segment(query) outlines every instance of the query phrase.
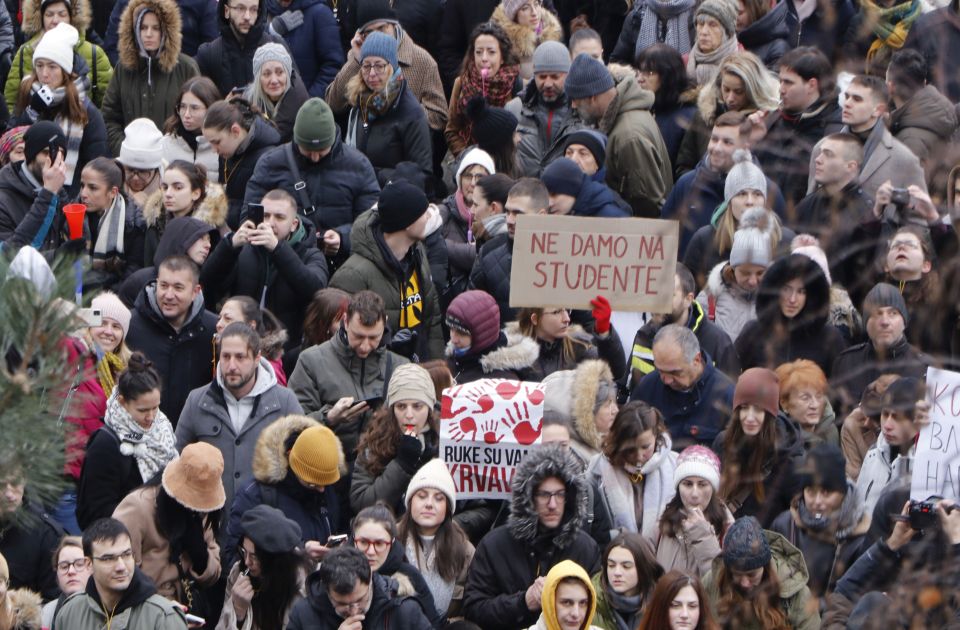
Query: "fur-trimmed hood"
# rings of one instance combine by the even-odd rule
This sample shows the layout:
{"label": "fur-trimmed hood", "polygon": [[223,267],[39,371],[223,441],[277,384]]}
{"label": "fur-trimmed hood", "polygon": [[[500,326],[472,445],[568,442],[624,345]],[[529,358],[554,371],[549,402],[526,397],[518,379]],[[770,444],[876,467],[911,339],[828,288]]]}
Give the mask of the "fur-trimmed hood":
{"label": "fur-trimmed hood", "polygon": [[504,29],[511,43],[513,54],[519,60],[527,60],[531,59],[536,48],[541,43],[547,41],[563,41],[563,31],[558,19],[548,10],[540,8],[541,29],[539,33],[508,18],[501,5],[498,5],[490,19]]}
{"label": "fur-trimmed hood", "polygon": [[552,373],[543,380],[545,391],[545,407],[544,412],[556,414],[571,422],[578,439],[595,452],[601,448],[601,437],[596,428],[594,411],[600,383],[604,380],[614,384],[614,378],[608,364],[602,360],[584,360],[573,370],[563,370]]}
{"label": "fur-trimmed hood", "polygon": [[[758,290],[756,302],[757,316],[768,333],[779,325],[790,331],[818,332],[826,324],[830,306],[830,287],[819,265],[807,256],[800,254],[791,254],[773,262],[763,275]],[[805,305],[793,320],[788,320],[783,316],[779,303],[780,290],[792,279],[802,279],[806,292]]]}
{"label": "fur-trimmed hood", "polygon": [[718,297],[723,293],[729,293],[736,298],[745,302],[751,302],[755,300],[756,293],[744,291],[736,284],[733,273],[733,267],[726,261],[717,264],[711,271],[708,277],[707,282],[704,288],[705,293],[714,297]]}
{"label": "fur-trimmed hood", "polygon": [[[214,227],[219,228],[225,225],[228,211],[228,201],[222,185],[214,183],[208,183],[206,189],[206,195],[200,206],[191,216],[196,218]],[[162,191],[157,190],[147,199],[143,209],[143,218],[148,228],[156,225],[159,218],[164,209],[162,203]]]}
{"label": "fur-trimmed hood", "polygon": [[507,343],[481,356],[480,364],[484,372],[488,373],[498,370],[520,370],[534,366],[539,356],[540,347],[534,339],[519,333],[519,330],[510,333],[505,330],[502,333]]}
{"label": "fur-trimmed hood", "polygon": [[129,70],[137,70],[145,61],[141,56],[135,29],[137,16],[145,9],[151,10],[158,16],[163,36],[163,43],[157,59],[158,68],[165,73],[171,72],[177,64],[182,44],[182,23],[179,8],[174,0],[131,0],[121,15],[118,31],[118,54],[120,64]]}
{"label": "fur-trimmed hood", "polygon": [[[23,0],[22,7],[22,30],[28,40],[42,32],[42,18],[40,10],[41,0]],[[90,26],[91,20],[91,9],[89,0],[71,0],[72,7],[70,24],[76,28],[80,36],[80,41],[84,41],[85,33]]]}
{"label": "fur-trimmed hood", "polygon": [[[291,435],[300,433],[308,428],[321,425],[316,420],[302,415],[291,414],[281,418],[264,428],[257,440],[252,461],[252,468],[255,479],[261,483],[276,484],[284,480],[287,476],[289,470],[287,441]],[[346,475],[347,471],[345,456],[341,444],[338,438],[337,443],[339,454],[339,467],[342,476]]]}
{"label": "fur-trimmed hood", "polygon": [[42,601],[39,595],[27,589],[8,590],[6,597],[10,602],[13,614],[11,630],[42,630],[42,616],[41,609]]}
{"label": "fur-trimmed hood", "polygon": [[511,534],[516,540],[531,544],[542,535],[533,495],[540,483],[548,477],[555,477],[563,481],[566,488],[566,498],[564,514],[560,526],[547,534],[550,545],[561,550],[567,548],[575,539],[587,507],[588,494],[582,466],[572,451],[557,445],[553,445],[530,449],[513,477],[512,495],[508,525]]}

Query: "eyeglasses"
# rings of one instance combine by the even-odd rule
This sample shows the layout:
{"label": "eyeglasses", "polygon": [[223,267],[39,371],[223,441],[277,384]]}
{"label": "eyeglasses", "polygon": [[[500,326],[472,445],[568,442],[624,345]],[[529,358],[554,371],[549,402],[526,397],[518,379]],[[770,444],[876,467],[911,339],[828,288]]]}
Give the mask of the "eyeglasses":
{"label": "eyeglasses", "polygon": [[64,573],[68,572],[71,567],[78,572],[85,568],[87,560],[86,558],[80,558],[72,562],[66,561],[62,561],[57,564],[57,568],[59,572]]}
{"label": "eyeglasses", "polygon": [[365,64],[361,65],[361,72],[368,75],[374,73],[378,75],[383,74],[386,70],[389,64],[383,63],[374,63],[372,64]]}
{"label": "eyeglasses", "polygon": [[127,179],[137,178],[144,179],[152,178],[156,174],[157,170],[155,169],[149,169],[147,170],[124,167],[125,175]]}
{"label": "eyeglasses", "polygon": [[392,544],[393,540],[374,540],[363,538],[358,538],[354,540],[354,546],[362,551],[367,551],[372,546],[377,553],[380,553],[387,549]]}
{"label": "eyeglasses", "polygon": [[355,611],[360,612],[364,610],[366,603],[371,591],[371,587],[368,585],[366,590],[362,596],[356,601],[347,603],[339,602],[335,601],[328,593],[328,597],[332,604],[336,613],[342,617],[346,617]]}
{"label": "eyeglasses", "polygon": [[99,556],[95,556],[91,559],[101,562],[108,564],[115,564],[118,560],[127,561],[131,560],[134,555],[132,549],[128,549],[118,554],[110,554]]}
{"label": "eyeglasses", "polygon": [[183,113],[188,111],[195,114],[207,109],[204,105],[188,104],[181,103],[178,107],[178,112]]}
{"label": "eyeglasses", "polygon": [[488,174],[482,173],[474,173],[472,174],[464,174],[461,176],[461,180],[467,180],[476,183]]}
{"label": "eyeglasses", "polygon": [[656,70],[637,70],[636,73],[638,76],[642,76],[648,78],[655,76],[659,74]]}
{"label": "eyeglasses", "polygon": [[536,502],[542,505],[548,505],[553,499],[558,503],[564,503],[566,499],[566,490],[559,490],[554,492],[540,491],[535,492],[533,496]]}
{"label": "eyeglasses", "polygon": [[915,241],[909,240],[903,239],[905,240],[894,240],[889,242],[889,247],[891,250],[898,249],[917,250],[921,248],[921,245]]}
{"label": "eyeglasses", "polygon": [[256,16],[259,11],[259,7],[255,6],[246,7],[241,5],[227,5],[230,10],[242,15],[247,15]]}
{"label": "eyeglasses", "polygon": [[239,553],[242,559],[246,562],[259,562],[259,559],[256,553],[248,551],[246,548],[241,545],[239,549]]}

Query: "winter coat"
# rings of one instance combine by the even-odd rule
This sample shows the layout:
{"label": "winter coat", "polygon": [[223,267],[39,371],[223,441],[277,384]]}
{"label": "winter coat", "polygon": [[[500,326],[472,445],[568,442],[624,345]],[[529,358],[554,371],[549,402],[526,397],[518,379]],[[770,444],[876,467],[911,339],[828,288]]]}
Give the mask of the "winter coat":
{"label": "winter coat", "polygon": [[[405,555],[396,554],[399,558],[410,558],[404,563],[417,571],[434,600],[439,619],[461,618],[463,593],[472,560],[475,553],[474,545],[467,540],[464,541],[464,563],[460,572],[453,580],[447,580],[441,576],[436,566],[437,559],[435,547],[425,554],[423,547],[414,545],[414,534],[410,534],[403,548]],[[394,550],[400,548],[399,540],[393,544],[387,559],[378,572],[382,575],[389,575],[394,555]],[[399,578],[395,571],[391,576],[398,580]]]}
{"label": "winter coat", "polygon": [[952,2],[946,6],[921,14],[911,27],[903,47],[915,49],[923,54],[929,65],[933,84],[952,102],[960,102],[960,78],[956,74],[953,61],[960,52],[960,17],[956,3]]}
{"label": "winter coat", "polygon": [[263,430],[278,419],[291,414],[302,414],[301,406],[292,392],[277,383],[272,367],[265,359],[261,359],[254,386],[247,396],[253,399],[251,413],[238,432],[235,428],[227,406],[237,404],[233,396],[229,397],[222,384],[222,376],[218,373],[217,378],[207,386],[193,390],[188,397],[176,429],[177,447],[180,452],[190,443],[205,442],[218,448],[224,457],[224,468],[222,476],[226,497],[226,505],[231,505],[236,491],[248,484],[252,477],[252,464],[257,441]]}
{"label": "winter coat", "polygon": [[282,323],[288,334],[287,347],[298,346],[301,339],[304,314],[314,294],[326,286],[329,276],[324,254],[317,246],[316,230],[308,219],[300,219],[302,226],[287,239],[278,243],[274,250],[248,244],[238,248],[234,247],[231,234],[224,238],[211,253],[201,272],[200,283],[210,291],[207,295],[213,304],[231,296],[246,295],[258,301],[262,307],[268,308]]}
{"label": "winter coat", "polygon": [[[680,570],[702,578],[708,574],[715,558],[721,555],[720,541],[724,532],[716,532],[707,520],[700,520],[695,522],[678,536],[665,536],[659,529],[653,540],[657,540],[656,551],[656,559],[665,572]],[[724,505],[725,519],[725,527],[729,526],[734,520],[728,509]]]}
{"label": "winter coat", "polygon": [[403,79],[397,87],[398,91],[392,104],[382,115],[378,115],[370,122],[364,120],[358,103],[370,95],[359,73],[347,84],[347,97],[352,106],[348,117],[347,136],[348,144],[360,151],[369,159],[380,181],[388,180],[393,169],[399,162],[415,162],[425,175],[432,174],[432,151],[429,127],[424,112]]}
{"label": "winter coat", "polygon": [[113,429],[103,426],[93,434],[86,446],[86,457],[79,481],[76,514],[78,523],[82,528],[86,528],[97,519],[110,517],[116,508],[130,492],[141,486],[149,480],[143,479],[135,456],[122,454],[120,440]]}
{"label": "winter coat", "polygon": [[218,0],[216,14],[220,37],[199,45],[195,58],[201,75],[209,78],[215,83],[221,96],[225,98],[235,88],[242,88],[253,82],[253,55],[260,46],[269,43],[284,43],[283,38],[268,31],[268,19],[265,0],[259,0],[257,17],[246,36],[239,37],[232,27],[224,9],[229,4],[229,0]]}
{"label": "winter coat", "polygon": [[[583,361],[572,369],[553,372],[542,381],[544,388],[544,416],[561,422],[568,426],[571,439],[570,447],[585,469],[600,452],[602,445],[602,437],[597,429],[595,408],[601,383],[611,383],[614,379],[609,366],[603,361],[593,359]],[[599,487],[599,483],[590,483],[595,487]]]}
{"label": "winter coat", "polygon": [[[705,310],[698,301],[693,301],[684,322],[675,322],[682,323],[696,335],[701,347],[712,359],[716,367],[729,376],[734,377],[740,374],[739,360],[730,337],[718,326],[710,321]],[[641,378],[655,369],[652,349],[654,336],[667,323],[651,320],[637,331],[632,345],[630,368],[630,385],[638,383]]]}
{"label": "winter coat", "polygon": [[528,380],[539,356],[540,348],[536,341],[514,329],[502,331],[496,345],[480,353],[473,353],[462,356],[457,356],[452,345],[448,343],[445,353],[448,367],[458,384],[463,384],[486,378],[499,378],[511,380]]}
{"label": "winter coat", "polygon": [[[464,616],[486,630],[510,630],[535,624],[538,614],[526,608],[525,592],[538,576],[543,576],[561,560],[574,560],[592,574],[598,569],[599,553],[597,545],[580,527],[588,499],[587,485],[575,456],[569,451],[555,447],[531,450],[513,477],[508,523],[493,530],[482,539],[475,553],[464,595]],[[564,483],[566,491],[566,508],[560,525],[556,529],[544,530],[535,509],[534,492],[547,477],[556,477]]]}
{"label": "winter coat", "polygon": [[687,131],[691,127],[696,111],[695,98],[696,90],[689,90],[680,95],[680,99],[673,108],[658,111],[654,108],[653,113],[668,153],[671,165],[671,171],[677,178],[677,170],[678,158],[683,139]]}
{"label": "winter coat", "polygon": [[634,210],[634,216],[658,217],[664,200],[673,184],[672,165],[657,124],[650,111],[654,102],[654,94],[639,87],[634,77],[628,76],[616,86],[616,97],[598,123],[598,129],[608,137],[605,166],[607,171],[606,183],[624,199]]}
{"label": "winter coat", "polygon": [[9,580],[8,587],[12,589],[26,589],[39,594],[46,600],[55,599],[60,593],[56,575],[56,570],[52,565],[51,558],[65,532],[41,506],[32,502],[29,498],[24,498],[23,504],[15,514],[0,524],[0,554],[6,561],[9,571]]}
{"label": "winter coat", "polygon": [[[620,35],[615,46],[610,54],[610,61],[630,65],[634,63],[637,52],[637,45],[644,16],[652,13],[649,8],[644,11],[644,1],[633,2],[632,10],[625,17]],[[692,46],[696,41],[694,17],[694,10],[690,9],[689,13],[688,36]],[[657,33],[666,31],[666,22],[657,18]],[[689,51],[682,50],[677,52],[685,56]]]}
{"label": "winter coat", "polygon": [[344,61],[344,55],[340,43],[338,26],[330,6],[322,0],[294,0],[287,6],[281,6],[278,0],[265,0],[265,11],[269,20],[288,11],[300,11],[303,15],[303,23],[286,34],[284,38],[310,95],[322,98],[329,83],[333,80]]}
{"label": "winter coat", "polygon": [[100,599],[99,593],[93,580],[89,580],[84,591],[75,594],[68,598],[56,617],[56,629],[61,630],[84,630],[110,627],[114,630],[181,630],[186,627],[184,613],[178,605],[158,593],[151,579],[138,568],[135,568],[133,577],[112,615],[108,615]]}
{"label": "winter coat", "polygon": [[756,293],[743,290],[735,282],[733,268],[726,262],[715,265],[710,273],[705,288],[697,295],[697,302],[719,329],[733,340],[737,339],[747,324],[756,319]]}
{"label": "winter coat", "polygon": [[[466,143],[459,133],[470,123],[467,112],[461,109],[461,79],[459,75],[453,84],[448,108],[447,123],[444,129],[444,136],[450,153],[454,158],[459,159],[468,147],[478,141],[476,137],[472,137],[471,141]],[[513,88],[508,96],[501,102],[488,96],[483,97],[488,106],[505,108],[515,95],[520,93],[522,86],[522,79],[517,75]]]}
{"label": "winter coat", "polygon": [[485,291],[495,299],[500,309],[500,323],[511,322],[516,319],[516,309],[509,306],[510,280],[512,265],[513,240],[506,235],[502,235],[492,239],[480,247],[476,260],[470,273],[467,289],[475,289]]}
{"label": "winter coat", "polygon": [[[234,486],[237,490],[229,515],[224,542],[224,559],[231,565],[237,558],[237,551],[242,538],[241,518],[246,511],[258,505],[265,504],[278,509],[301,527],[301,542],[314,541],[324,543],[331,534],[339,532],[347,516],[341,515],[337,493],[333,486],[327,486],[322,493],[305,487],[289,467],[287,441],[295,434],[317,425],[316,421],[301,415],[288,415],[262,427],[253,451],[252,468],[253,480],[242,486]],[[346,476],[347,470],[343,450],[338,442],[338,466],[341,476]]]}
{"label": "winter coat", "polygon": [[[83,59],[88,70],[87,78],[91,81],[88,95],[96,106],[100,106],[113,72],[113,65],[102,47],[87,40],[86,34],[91,28],[91,10],[89,0],[75,0],[72,4],[70,24],[79,32],[79,40],[74,49],[76,55]],[[4,94],[9,112],[14,111],[23,78],[33,73],[33,54],[43,33],[41,9],[42,2],[38,0],[24,0],[21,5],[23,32],[29,39],[15,52],[6,81]]]}
{"label": "winter coat", "polygon": [[916,447],[912,444],[907,453],[899,452],[894,458],[892,449],[881,430],[874,445],[869,449],[864,457],[856,484],[856,493],[858,500],[862,502],[868,512],[872,512],[880,496],[887,487],[901,480],[910,478],[913,466],[913,459]]}
{"label": "winter coat", "polygon": [[106,402],[107,398],[96,372],[97,360],[97,349],[79,336],[67,336],[64,343],[64,352],[67,365],[76,366],[76,372],[70,386],[72,390],[72,404],[65,418],[71,425],[66,441],[66,452],[65,473],[75,482],[79,481],[84,460],[87,443],[95,432],[104,425],[103,418],[106,412]]}
{"label": "winter coat", "polygon": [[746,50],[756,55],[768,69],[774,72],[778,69],[780,58],[793,47],[790,42],[791,30],[789,20],[788,0],[781,0],[763,16],[737,33],[737,39]]}
{"label": "winter coat", "polygon": [[[216,627],[217,630],[269,630],[259,627],[255,621],[252,611],[248,609],[247,616],[242,624],[238,624],[237,613],[233,601],[232,592],[241,572],[240,564],[236,561],[231,568],[228,574],[222,611]],[[298,573],[298,588],[293,594],[284,614],[284,628],[288,622],[290,614],[294,605],[306,597],[306,573],[301,569]]]}
{"label": "winter coat", "polygon": [[802,46],[812,46],[822,51],[831,62],[835,62],[852,18],[857,14],[858,4],[850,0],[829,0],[817,6],[812,15],[801,23],[793,0],[782,0],[787,3],[788,13],[787,20],[791,30],[790,49]]}
{"label": "winter coat", "polygon": [[294,69],[289,79],[290,83],[290,88],[276,105],[272,117],[264,112],[263,115],[279,133],[279,140],[270,146],[275,146],[280,143],[289,142],[293,139],[293,129],[298,111],[310,96],[298,72]]}
{"label": "winter coat", "polygon": [[866,454],[875,443],[879,434],[871,428],[863,426],[864,416],[862,410],[858,407],[843,420],[840,432],[840,443],[846,462],[845,472],[848,478],[856,483]]}
{"label": "winter coat", "polygon": [[[800,429],[785,414],[781,413],[776,416],[777,430],[775,450],[762,468],[764,496],[762,504],[758,498],[752,484],[747,495],[740,489],[725,501],[728,508],[735,517],[755,516],[763,527],[768,527],[781,512],[789,508],[793,497],[801,490],[800,481],[794,470],[796,463],[804,456],[804,444]],[[720,458],[725,458],[725,444],[729,431],[725,429],[714,441],[712,448]],[[728,466],[734,462],[727,462]]]}
{"label": "winter coat", "polygon": [[[729,257],[730,251],[720,252],[715,243],[716,228],[711,222],[696,231],[689,243],[682,261],[693,274],[699,283],[705,277],[709,286],[709,275],[713,274],[717,267],[725,264],[724,259]],[[796,235],[794,231],[780,223],[781,237],[779,243],[772,253],[771,260],[786,254],[790,252],[790,243]],[[736,335],[728,331],[732,339],[736,340]],[[721,215],[716,215],[718,223]]]}
{"label": "winter coat", "polygon": [[517,146],[516,160],[519,172],[522,176],[538,178],[549,163],[564,155],[566,136],[584,127],[583,123],[577,111],[572,109],[566,95],[561,93],[556,102],[549,104],[543,102],[535,81],[530,81],[520,95],[507,103],[505,108],[516,116],[518,123],[517,130],[520,134],[520,140]]}
{"label": "winter coat", "polygon": [[[221,160],[222,167],[220,172],[219,181],[223,184],[228,202],[228,211],[226,222],[232,231],[240,227],[240,217],[248,185],[261,156],[281,143],[281,138],[276,128],[260,117],[256,117],[246,137],[232,157]],[[259,203],[260,199],[254,200],[250,202]],[[263,191],[264,195],[269,189]]]}
{"label": "winter coat", "polygon": [[434,599],[426,581],[417,567],[406,560],[404,544],[395,539],[384,562],[377,571],[380,576],[397,581],[397,597],[409,597],[418,601],[424,614],[435,628],[443,628],[446,624],[443,614],[437,611]]}
{"label": "winter coat", "polygon": [[460,72],[460,68],[473,30],[478,24],[488,21],[499,4],[499,0],[447,0],[444,6],[438,38],[436,59],[445,90],[449,92]]}
{"label": "winter coat", "polygon": [[[160,217],[166,212],[162,199],[162,191],[158,191],[148,198],[143,209],[143,219],[146,225],[146,230],[144,250],[144,264],[158,266],[162,260],[156,260],[156,256],[163,233],[159,224]],[[198,218],[218,230],[224,229],[228,213],[227,201],[222,187],[217,184],[208,184],[206,188],[206,196],[199,206],[189,215]]]}
{"label": "winter coat", "polygon": [[[830,286],[817,263],[803,254],[793,254],[776,260],[763,274],[757,294],[756,303],[757,318],[745,325],[736,340],[735,345],[742,369],[761,367],[773,369],[782,364],[800,359],[808,359],[816,363],[829,379],[834,361],[847,345],[839,330],[827,322],[830,304]],[[799,278],[803,281],[806,292],[805,305],[794,318],[788,319],[783,315],[779,302],[781,290],[790,279]]]}
{"label": "winter coat", "polygon": [[[177,96],[183,83],[188,79],[200,74],[196,64],[188,55],[190,51],[181,51],[183,27],[181,20],[181,7],[173,0],[131,0],[119,21],[119,61],[115,68],[103,100],[102,109],[110,149],[114,156],[119,155],[125,127],[136,118],[150,118],[160,130],[174,111]],[[140,54],[140,49],[134,32],[137,14],[149,7],[159,18],[165,38],[161,49],[151,68]],[[123,4],[118,1],[114,11]],[[189,0],[199,5],[201,0]]]}
{"label": "winter coat", "polygon": [[[787,624],[795,630],[820,630],[820,616],[815,605],[810,602],[812,596],[807,585],[809,577],[802,553],[778,533],[766,530],[764,534],[772,552],[772,561],[780,586],[780,609],[787,615]],[[711,572],[703,578],[703,586],[714,613],[714,618],[717,618],[716,605],[720,597],[718,580],[718,573],[723,565],[723,557],[716,557],[713,562]],[[762,630],[760,625],[741,625],[742,630]]]}
{"label": "winter coat", "polygon": [[358,513],[363,509],[379,503],[387,504],[397,515],[404,511],[406,488],[416,472],[432,459],[438,458],[439,450],[439,438],[435,432],[429,431],[422,434],[424,440],[420,453],[400,449],[400,444],[416,437],[401,436],[394,457],[379,474],[375,475],[371,472],[365,453],[359,453],[352,474],[350,490],[350,501],[353,512]]}
{"label": "winter coat", "polygon": [[213,339],[218,316],[205,309],[202,295],[197,296],[194,300],[184,325],[178,330],[174,329],[163,316],[156,301],[155,284],[150,284],[140,293],[133,308],[127,343],[132,349],[142,351],[154,364],[164,384],[160,408],[168,416],[175,429],[182,409],[190,392],[194,389],[210,382],[214,376],[213,353]]}
{"label": "winter coat", "polygon": [[538,45],[547,41],[555,41],[562,42],[564,38],[562,27],[554,14],[541,6],[534,9],[539,11],[540,25],[536,30],[520,24],[516,21],[509,18],[502,3],[493,11],[490,21],[501,27],[508,36],[513,54],[519,62],[521,70],[521,77],[526,80],[533,79],[533,54]]}
{"label": "winter coat", "polygon": [[632,218],[628,208],[621,207],[621,201],[616,194],[606,184],[592,180],[588,176],[583,176],[579,193],[569,215],[599,218]]}
{"label": "winter coat", "polygon": [[950,139],[958,127],[958,119],[954,104],[943,95],[932,85],[926,85],[920,89],[908,100],[890,113],[890,130],[894,137],[908,147],[919,159],[925,173],[927,186],[931,190],[941,190],[950,165],[942,163],[949,158],[948,154]]}
{"label": "winter coat", "polygon": [[[141,488],[130,493],[116,508],[113,517],[122,522],[128,530],[136,564],[156,585],[159,594],[182,603],[186,601],[177,565],[170,561],[170,542],[158,528],[156,503],[160,488],[158,484]],[[216,540],[216,532],[205,527],[204,536],[208,552],[207,566],[202,573],[195,573],[190,555],[185,552],[181,553],[180,562],[185,575],[194,579],[200,588],[212,586],[220,576],[220,548]]]}
{"label": "winter coat", "polygon": [[[296,395],[305,413],[318,421],[326,422],[326,413],[340,398],[349,396],[359,400],[386,396],[384,385],[387,377],[396,367],[410,361],[386,349],[386,335],[379,346],[365,359],[358,357],[348,345],[345,332],[341,329],[330,340],[301,352],[297,365],[289,379],[288,386]],[[339,439],[350,462],[356,457],[356,448],[360,434],[369,419],[370,412],[366,412],[358,419],[348,422],[340,422],[330,426]]]}
{"label": "winter coat", "polygon": [[[353,248],[351,256],[336,272],[331,279],[329,286],[342,289],[352,294],[362,290],[372,290],[384,299],[387,316],[387,325],[392,332],[406,328],[418,331],[417,353],[420,357],[441,358],[444,348],[440,326],[440,306],[437,291],[433,284],[425,248],[419,244],[410,249],[404,261],[396,261],[383,239],[379,211],[374,208],[358,217],[352,228],[351,237]],[[405,294],[409,287],[415,271],[417,285],[410,297]],[[420,298],[419,311],[414,302],[404,308],[404,299],[415,300],[416,296]]]}
{"label": "winter coat", "polygon": [[10,630],[39,630],[43,627],[41,613],[41,596],[27,589],[7,590],[5,600],[9,605],[9,609],[12,614],[10,620],[11,624],[6,628]]}
{"label": "winter coat", "polygon": [[[182,33],[182,44],[176,44],[186,56],[195,57],[201,44],[212,41],[218,37],[217,3],[211,0],[176,0],[183,24],[177,28],[178,33]],[[124,26],[123,13],[129,4],[129,0],[117,0],[112,9],[109,19],[109,25],[104,36],[104,47],[111,61],[123,60],[125,31]],[[162,129],[162,125],[157,126]]]}
{"label": "winter coat", "polygon": [[[399,587],[396,580],[384,577],[377,573],[373,573],[369,587],[373,592],[370,608],[366,611],[362,626],[366,630],[431,630],[433,627],[416,599],[411,597],[400,596],[396,593]],[[297,602],[290,614],[287,630],[338,629],[344,620],[335,611],[317,572],[307,578],[307,597]]]}
{"label": "winter coat", "polygon": [[779,515],[770,528],[783,536],[802,553],[809,575],[808,585],[812,596],[824,598],[832,591],[845,572],[862,552],[861,545],[866,538],[871,521],[871,513],[862,503],[854,491],[853,485],[848,482],[848,489],[835,520],[831,519],[826,528],[820,531],[814,529],[815,523],[804,521],[811,517],[805,508],[802,494],[795,497],[789,510]]}
{"label": "winter coat", "polygon": [[[539,355],[529,375],[530,380],[540,381],[556,371],[575,369],[581,362],[592,359],[601,359],[607,362],[615,380],[620,379],[626,371],[626,362],[623,353],[623,346],[615,329],[611,327],[609,334],[605,337],[590,333],[579,325],[573,324],[568,328],[567,337],[573,340],[573,356],[568,358],[563,353],[563,339],[551,342],[540,339],[535,339],[540,348]],[[520,334],[518,322],[509,322],[505,328],[507,334]]]}
{"label": "winter coat", "polygon": [[201,165],[205,168],[208,175],[208,181],[215,183],[219,182],[219,157],[205,137],[201,134],[196,137],[197,147],[195,151],[183,137],[175,133],[168,133],[163,136],[160,144],[164,161],[168,164],[176,160],[183,160],[194,164]]}
{"label": "winter coat", "polygon": [[[620,630],[624,625],[629,628],[636,628],[643,616],[643,606],[645,602],[641,599],[636,610],[632,610],[632,615],[626,618],[624,616],[624,611],[614,608],[613,602],[609,596],[601,578],[604,568],[590,579],[596,596],[596,611],[592,619],[593,625],[584,630]],[[542,613],[537,626],[531,626],[530,630],[547,630]]]}
{"label": "winter coat", "polygon": [[663,413],[665,425],[669,431],[675,449],[680,450],[692,444],[710,445],[726,424],[732,408],[734,384],[728,377],[713,366],[712,361],[705,357],[703,374],[690,391],[681,392],[664,385],[656,370],[643,377],[635,386],[630,395],[630,400],[643,400]]}
{"label": "winter coat", "polygon": [[930,358],[909,344],[905,337],[880,354],[870,340],[847,348],[839,355],[834,363],[831,374],[831,390],[839,403],[833,407],[842,415],[858,405],[864,390],[869,384],[884,374],[894,374],[924,379],[927,367],[932,363]]}
{"label": "winter coat", "polygon": [[[321,236],[328,229],[335,229],[342,238],[337,260],[346,260],[351,251],[350,238],[351,226],[358,217],[377,203],[380,191],[376,175],[368,159],[361,152],[344,144],[338,132],[330,153],[315,164],[302,156],[292,143],[286,143],[266,151],[258,158],[252,176],[247,183],[244,204],[259,203],[268,191],[277,188],[285,190],[297,200],[300,213],[310,219]],[[294,187],[300,180],[306,184],[304,192],[312,205],[309,209],[302,207],[301,193]],[[290,170],[289,151],[293,153],[293,160],[300,172],[300,179]],[[245,212],[241,211],[241,220],[245,218]]]}

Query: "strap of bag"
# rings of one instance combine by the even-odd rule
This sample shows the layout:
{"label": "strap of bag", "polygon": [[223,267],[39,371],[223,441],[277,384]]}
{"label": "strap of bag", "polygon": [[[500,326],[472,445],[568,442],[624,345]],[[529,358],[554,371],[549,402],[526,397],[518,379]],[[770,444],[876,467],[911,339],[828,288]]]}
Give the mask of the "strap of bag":
{"label": "strap of bag", "polygon": [[301,208],[302,213],[306,216],[310,216],[315,212],[315,208],[312,203],[307,192],[307,185],[296,162],[292,143],[287,143],[284,147],[284,151],[290,171],[294,177],[294,190]]}
{"label": "strap of bag", "polygon": [[91,90],[92,100],[96,106],[99,102],[99,90],[98,81],[97,58],[97,52],[98,48],[95,44],[91,44],[91,63],[92,67],[91,70],[92,75]]}

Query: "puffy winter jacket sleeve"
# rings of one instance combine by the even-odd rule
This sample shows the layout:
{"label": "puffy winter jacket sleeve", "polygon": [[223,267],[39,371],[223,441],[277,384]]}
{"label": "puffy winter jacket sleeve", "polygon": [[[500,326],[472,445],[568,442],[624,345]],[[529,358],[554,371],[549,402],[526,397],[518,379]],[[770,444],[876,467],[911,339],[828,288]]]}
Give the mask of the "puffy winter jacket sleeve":
{"label": "puffy winter jacket sleeve", "polygon": [[[14,111],[19,92],[20,87],[24,74],[29,72],[28,67],[33,65],[27,63],[27,59],[25,58],[26,50],[29,49],[28,56],[32,58],[33,48],[30,43],[24,43],[16,52],[13,58],[4,89],[4,94],[8,110],[11,114]],[[23,66],[23,73],[20,69],[21,63]]]}
{"label": "puffy winter jacket sleeve", "polygon": [[[94,64],[96,67],[96,84],[97,92],[95,96],[92,100],[97,107],[101,107],[103,99],[113,74],[113,65],[105,50],[100,46],[88,41],[84,48],[85,52],[89,50],[90,58],[86,60],[91,68],[90,78],[92,82],[92,71]],[[92,59],[95,51],[96,59]]]}
{"label": "puffy winter jacket sleeve", "polygon": [[290,285],[297,288],[301,295],[305,296],[307,301],[319,290],[325,287],[329,280],[329,273],[325,257],[321,251],[314,247],[310,248],[302,260],[286,240],[279,243],[270,255],[272,261],[278,271]]}
{"label": "puffy winter jacket sleeve", "polygon": [[382,500],[389,505],[394,505],[405,492],[413,473],[406,471],[400,460],[400,453],[397,458],[388,463],[385,469],[377,476],[372,475],[367,469],[363,463],[358,461],[353,471],[350,489],[350,501],[351,507],[355,513]]}
{"label": "puffy winter jacket sleeve", "polygon": [[484,628],[506,628],[527,627],[536,620],[537,615],[529,610],[525,601],[525,591],[510,593],[502,593],[498,587],[500,580],[490,556],[496,553],[490,544],[491,537],[487,536],[480,543],[473,558],[464,592],[464,613],[466,618]]}
{"label": "puffy winter jacket sleeve", "polygon": [[323,11],[317,10],[312,11],[314,43],[313,50],[315,57],[316,73],[307,87],[310,96],[323,98],[328,85],[333,81],[344,62],[344,56],[340,46],[339,29],[335,18],[329,8],[324,4]]}

